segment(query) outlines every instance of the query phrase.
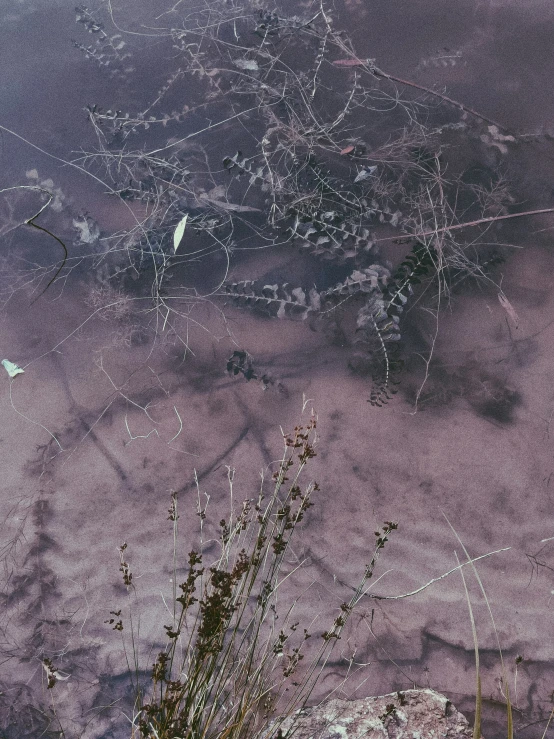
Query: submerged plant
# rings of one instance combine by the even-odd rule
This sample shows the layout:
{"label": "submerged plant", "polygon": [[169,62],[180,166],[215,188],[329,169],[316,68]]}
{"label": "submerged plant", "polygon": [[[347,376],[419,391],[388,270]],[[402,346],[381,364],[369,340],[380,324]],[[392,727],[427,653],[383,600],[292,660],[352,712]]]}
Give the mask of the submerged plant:
{"label": "submerged plant", "polygon": [[[484,249],[476,249],[481,235],[512,201],[501,172],[491,172],[477,181],[449,160],[448,150],[468,135],[483,144],[487,122],[502,139],[503,154],[516,137],[503,135],[494,123],[447,96],[386,74],[372,59],[361,60],[344,32],[335,29],[331,12],[319,3],[304,17],[246,2],[208,3],[181,14],[179,2],[170,13],[171,22],[159,35],[172,43],[174,65],[143,109],[135,112],[89,105],[86,112],[98,138],[98,149],[79,158],[79,166],[104,170],[112,192],[126,203],[142,204],[145,215],[134,228],[106,237],[108,252],[119,256],[113,279],[148,274],[148,292],[162,329],[184,333],[195,305],[205,300],[231,299],[281,318],[320,318],[328,323],[355,309],[355,328],[346,341],[365,357],[374,384],[368,400],[377,406],[391,398],[401,367],[401,314],[409,305],[413,291],[426,292],[431,309],[439,309],[442,296],[469,276],[495,284],[488,271],[492,262]],[[232,278],[234,254],[244,249],[298,247],[316,263],[323,262],[326,285],[273,282],[266,284]],[[76,20],[96,37],[97,54],[86,53],[122,72],[127,82],[133,78],[127,55],[139,57],[130,40],[122,59],[96,13],[81,5]],[[206,292],[186,281],[187,268],[210,257],[220,275]],[[392,239],[409,245],[393,259],[381,258],[380,245]],[[425,96],[415,100],[401,93],[399,87],[416,88]],[[457,237],[468,224],[475,227],[467,243]],[[249,379],[259,374],[241,370],[235,362],[231,370]],[[226,151],[214,143],[213,136],[224,132]],[[437,126],[428,125],[430,113],[437,115]]]}

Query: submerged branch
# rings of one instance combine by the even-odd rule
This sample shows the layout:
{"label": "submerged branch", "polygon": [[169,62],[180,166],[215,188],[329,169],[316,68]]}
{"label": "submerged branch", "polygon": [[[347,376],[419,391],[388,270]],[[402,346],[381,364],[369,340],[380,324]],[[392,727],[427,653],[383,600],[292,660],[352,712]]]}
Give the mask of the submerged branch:
{"label": "submerged branch", "polygon": [[439,233],[449,233],[453,231],[476,226],[488,223],[493,223],[498,221],[548,213],[554,213],[554,207],[540,209],[511,214],[483,218],[472,221],[445,227],[435,229],[418,234],[409,235],[400,238],[397,236],[382,237],[375,240],[374,243],[396,240],[404,240],[404,238],[422,238],[435,235]]}
{"label": "submerged branch", "polygon": [[408,86],[439,98],[444,101],[488,123],[508,132],[508,129],[503,125],[462,103],[453,99],[446,95],[435,90],[401,78],[397,77],[375,67],[370,59],[364,60],[354,58],[352,59],[346,59],[336,60],[332,63],[336,66],[347,67],[356,67],[361,66],[366,68],[366,70],[376,77],[387,79],[403,85]]}

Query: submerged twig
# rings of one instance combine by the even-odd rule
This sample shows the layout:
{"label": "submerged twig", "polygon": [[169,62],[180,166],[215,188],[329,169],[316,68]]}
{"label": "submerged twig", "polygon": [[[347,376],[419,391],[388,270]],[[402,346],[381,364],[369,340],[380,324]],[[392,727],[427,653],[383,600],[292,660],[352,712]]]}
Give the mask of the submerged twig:
{"label": "submerged twig", "polygon": [[465,104],[455,100],[444,94],[422,85],[395,76],[376,67],[371,59],[361,60],[356,57],[351,59],[340,59],[333,62],[334,66],[347,67],[363,67],[374,76],[387,79],[400,84],[414,88],[438,98],[476,117],[509,133],[508,129],[503,125],[468,106]]}
{"label": "submerged twig", "polygon": [[489,223],[505,220],[548,213],[554,213],[554,207],[539,209],[517,213],[483,218],[472,221],[459,224],[451,225],[419,233],[412,236],[408,235],[399,238],[398,235],[377,238],[374,243],[389,241],[402,241],[408,238],[416,238],[420,239],[442,233],[446,233]]}

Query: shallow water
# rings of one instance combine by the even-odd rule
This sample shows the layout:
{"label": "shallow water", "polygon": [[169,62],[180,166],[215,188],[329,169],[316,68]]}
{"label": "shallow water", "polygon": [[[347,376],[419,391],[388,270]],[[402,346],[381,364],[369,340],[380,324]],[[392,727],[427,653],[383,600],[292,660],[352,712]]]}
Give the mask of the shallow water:
{"label": "shallow water", "polygon": [[[26,736],[38,736],[44,726],[28,705],[49,698],[41,684],[40,656],[51,653],[71,679],[56,686],[61,705],[73,705],[68,730],[76,732],[91,705],[98,709],[125,689],[121,644],[104,624],[110,610],[122,607],[126,592],[118,584],[118,546],[125,540],[140,590],[144,639],[159,642],[163,635],[157,613],[171,574],[171,540],[166,514],[170,490],[180,490],[183,509],[196,510],[194,471],[211,498],[212,521],[219,521],[228,501],[226,464],[237,468],[236,487],[254,496],[260,470],[280,455],[280,429],[297,424],[305,395],[317,410],[322,441],[312,469],[322,488],[294,554],[310,563],[298,586],[312,584],[298,616],[329,615],[363,569],[374,530],[384,520],[398,520],[399,531],[383,555],[379,580],[372,592],[390,596],[410,592],[454,567],[462,551],[445,515],[473,556],[510,548],[479,562],[510,681],[518,737],[541,736],[551,707],[554,649],[549,639],[553,591],[552,458],[554,401],[551,215],[510,222],[498,228],[491,240],[514,245],[501,269],[502,288],[519,314],[518,329],[508,322],[494,288],[465,286],[442,313],[429,379],[416,413],[412,402],[425,376],[423,360],[434,335],[434,318],[423,310],[411,313],[405,335],[412,358],[398,397],[383,409],[368,405],[368,379],[349,372],[341,337],[329,337],[298,322],[276,321],[207,301],[186,318],[187,348],[171,330],[161,335],[147,316],[137,318],[131,307],[105,321],[94,315],[94,297],[86,280],[91,260],[86,246],[75,247],[73,219],[88,212],[106,233],[132,226],[137,213],[106,195],[103,187],[82,172],[53,159],[96,146],[82,108],[89,103],[114,108],[112,82],[71,45],[72,37],[88,43],[69,2],[18,2],[0,15],[1,123],[42,150],[2,132],[2,187],[35,182],[24,174],[36,168],[39,182],[51,178],[64,207],[40,221],[70,245],[76,268],[32,303],[50,278],[41,279],[31,292],[15,281],[34,267],[61,258],[59,245],[26,226],[4,236],[11,260],[3,264],[1,354],[25,368],[25,374],[2,382],[2,502],[6,613],[1,711],[13,704],[27,723]],[[552,127],[554,55],[550,54],[554,15],[551,4],[504,2],[397,2],[344,0],[334,11],[335,24],[350,31],[359,57],[375,57],[379,68],[427,87],[435,86],[515,132],[538,133]],[[457,572],[409,599],[368,601],[339,650],[366,665],[347,694],[370,695],[419,685],[443,691],[459,708],[471,715],[475,680],[471,629],[461,580]],[[552,144],[542,135],[502,157],[492,150],[489,164],[505,167],[522,211],[552,205]],[[479,590],[471,589],[482,652],[485,738],[505,736],[497,639]],[[318,278],[312,260],[269,249],[235,255],[233,276],[280,281],[291,268],[306,280]],[[138,107],[159,84],[155,61],[167,53],[155,33],[145,40],[139,86],[119,87],[129,107]],[[227,376],[224,363],[235,347],[245,347],[277,381],[268,389]],[[197,264],[192,278],[208,292],[226,268],[218,253]],[[115,21],[154,26],[153,12],[113,3]],[[111,718],[99,715],[83,736],[111,737]],[[29,217],[36,205],[23,198],[0,226]],[[323,681],[318,697],[337,686],[338,662]],[[197,518],[182,522],[185,535],[195,537]],[[214,151],[229,142],[215,136]]]}

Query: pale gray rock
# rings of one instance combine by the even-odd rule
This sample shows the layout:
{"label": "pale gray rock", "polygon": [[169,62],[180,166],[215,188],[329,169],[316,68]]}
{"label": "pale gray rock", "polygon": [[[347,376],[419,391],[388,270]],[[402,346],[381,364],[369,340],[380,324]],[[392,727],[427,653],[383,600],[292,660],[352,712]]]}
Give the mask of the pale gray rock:
{"label": "pale gray rock", "polygon": [[294,739],[437,739],[472,738],[472,732],[467,720],[446,697],[430,689],[420,690],[407,690],[376,697],[354,700],[333,699],[312,708],[304,709],[283,722],[281,729],[285,737],[295,721],[296,728],[291,735]]}

